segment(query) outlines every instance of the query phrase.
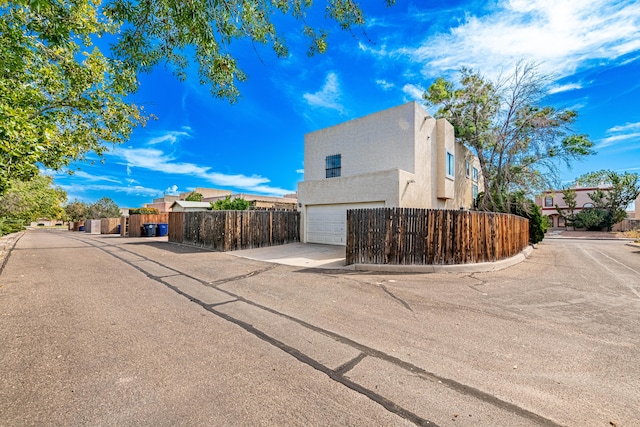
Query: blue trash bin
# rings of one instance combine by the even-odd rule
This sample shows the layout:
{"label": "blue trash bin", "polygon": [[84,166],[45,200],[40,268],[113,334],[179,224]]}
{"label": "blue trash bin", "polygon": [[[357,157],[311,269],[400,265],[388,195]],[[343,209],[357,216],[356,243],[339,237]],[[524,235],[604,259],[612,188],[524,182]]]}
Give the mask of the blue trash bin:
{"label": "blue trash bin", "polygon": [[142,227],[142,236],[145,237],[155,237],[156,235],[156,224],[154,223],[144,223]]}
{"label": "blue trash bin", "polygon": [[79,226],[78,229],[78,231],[83,232],[84,230],[84,226]]}
{"label": "blue trash bin", "polygon": [[166,223],[158,223],[157,226],[157,235],[160,236],[166,236],[168,233],[168,224]]}
{"label": "blue trash bin", "polygon": [[121,226],[119,223],[117,226],[117,234],[121,234]]}

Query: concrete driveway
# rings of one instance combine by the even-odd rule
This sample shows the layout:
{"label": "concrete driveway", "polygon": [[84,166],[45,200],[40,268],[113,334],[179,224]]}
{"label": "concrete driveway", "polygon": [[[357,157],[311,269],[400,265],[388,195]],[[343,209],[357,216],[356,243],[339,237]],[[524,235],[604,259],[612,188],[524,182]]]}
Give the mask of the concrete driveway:
{"label": "concrete driveway", "polygon": [[239,257],[291,266],[312,268],[329,269],[353,269],[353,266],[345,266],[345,246],[297,243],[229,252],[229,254]]}
{"label": "concrete driveway", "polygon": [[0,425],[186,425],[221,426],[241,425],[460,426],[640,426],[640,366],[637,361],[640,344],[640,250],[623,242],[553,239],[538,245],[529,258],[512,268],[487,273],[414,274],[347,271],[287,266],[181,246],[150,238],[124,239],[70,232],[33,230],[19,239],[0,275]]}
{"label": "concrete driveway", "polygon": [[291,266],[332,270],[338,269],[343,270],[349,270],[372,271],[392,273],[432,273],[441,272],[474,273],[493,271],[498,271],[515,265],[525,260],[532,252],[533,247],[528,247],[519,254],[510,258],[493,262],[478,263],[458,265],[387,265],[361,264],[345,265],[345,246],[316,244],[292,243],[290,244],[227,252],[231,255],[243,258]]}

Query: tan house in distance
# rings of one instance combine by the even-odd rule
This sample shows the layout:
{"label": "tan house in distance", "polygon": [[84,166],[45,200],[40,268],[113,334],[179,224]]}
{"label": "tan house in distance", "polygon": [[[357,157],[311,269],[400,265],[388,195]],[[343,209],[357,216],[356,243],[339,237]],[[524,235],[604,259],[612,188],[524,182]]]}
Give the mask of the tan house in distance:
{"label": "tan house in distance", "polygon": [[181,193],[178,195],[166,195],[161,198],[153,199],[153,203],[145,204],[144,207],[151,208],[156,208],[161,213],[166,213],[171,211],[171,207],[176,201],[185,200],[192,192],[196,192],[202,194],[204,199],[218,196],[224,197],[233,193],[229,190],[225,190],[197,187],[195,190]]}
{"label": "tan house in distance", "polygon": [[400,207],[446,209],[470,209],[475,196],[483,190],[478,159],[465,147],[455,141],[453,126],[445,119],[435,119],[416,102],[409,103],[304,135],[304,180],[298,184],[298,200],[301,213],[301,238],[304,242],[346,245],[346,212],[349,209],[383,207]]}
{"label": "tan house in distance", "polygon": [[[260,210],[268,209],[289,210],[297,210],[297,194],[288,194],[281,197],[277,197],[237,193],[233,194],[229,195],[231,199],[240,198],[246,200],[249,204],[249,209]],[[202,199],[202,201],[211,202],[226,198],[228,196],[223,196],[207,197]]]}

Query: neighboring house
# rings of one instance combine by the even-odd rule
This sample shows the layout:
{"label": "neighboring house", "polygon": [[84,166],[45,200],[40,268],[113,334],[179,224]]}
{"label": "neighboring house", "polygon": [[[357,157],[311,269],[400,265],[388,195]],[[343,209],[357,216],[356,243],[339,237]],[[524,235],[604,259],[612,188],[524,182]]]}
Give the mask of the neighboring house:
{"label": "neighboring house", "polygon": [[157,209],[159,213],[165,213],[169,212],[172,204],[177,200],[181,200],[180,196],[165,195],[161,198],[153,199],[153,203],[145,204],[144,207],[149,208],[153,208]]}
{"label": "neighboring house", "polygon": [[[567,226],[564,219],[557,213],[556,205],[562,210],[566,212],[568,207],[563,197],[562,190],[550,190],[535,198],[536,202],[541,208],[542,214],[548,217],[552,228],[563,228]],[[584,209],[589,208],[594,206],[589,194],[599,189],[606,192],[609,187],[602,185],[598,187],[575,187],[576,193],[576,207],[573,214],[576,214]]]}
{"label": "neighboring house", "polygon": [[192,201],[178,200],[172,204],[170,208],[170,212],[187,212],[204,211],[208,210],[212,207],[209,202],[198,202]]}
{"label": "neighboring house", "polygon": [[222,197],[233,194],[228,190],[223,190],[197,187],[195,190],[181,193],[178,195],[165,195],[161,198],[153,199],[153,203],[145,204],[144,207],[157,209],[159,213],[165,213],[170,212],[172,206],[175,201],[184,200],[192,193],[195,192],[202,194],[204,198],[209,197],[222,196]]}
{"label": "neighboring house", "polygon": [[349,209],[383,207],[399,207],[453,209],[471,209],[475,195],[483,190],[478,159],[466,148],[455,141],[453,126],[445,119],[434,119],[416,101],[304,135],[304,180],[298,185],[298,200],[301,213],[301,238],[304,242],[346,245],[346,212]]}
{"label": "neighboring house", "polygon": [[[294,194],[288,194],[283,197],[274,197],[239,193],[228,195],[232,199],[239,198],[243,199],[249,203],[249,209],[263,210],[266,209],[293,210],[297,210],[297,196]],[[210,197],[203,198],[203,201],[212,202],[228,197],[225,194],[224,196]]]}

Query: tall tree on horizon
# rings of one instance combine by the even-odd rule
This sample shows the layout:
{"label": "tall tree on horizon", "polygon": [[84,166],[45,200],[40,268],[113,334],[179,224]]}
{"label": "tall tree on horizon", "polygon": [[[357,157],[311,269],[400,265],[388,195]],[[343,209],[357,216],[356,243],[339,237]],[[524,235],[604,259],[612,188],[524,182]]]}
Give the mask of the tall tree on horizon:
{"label": "tall tree on horizon", "polygon": [[540,74],[535,64],[519,62],[511,74],[490,81],[477,72],[467,68],[461,68],[459,85],[440,77],[428,88],[423,97],[427,105],[439,107],[435,116],[448,119],[454,127],[456,140],[463,144],[478,156],[485,190],[476,202],[480,210],[510,212],[510,193],[534,194],[553,186],[560,162],[566,162],[593,154],[593,144],[587,136],[573,133],[571,127],[578,115],[575,110],[560,110],[543,104],[548,77]]}

